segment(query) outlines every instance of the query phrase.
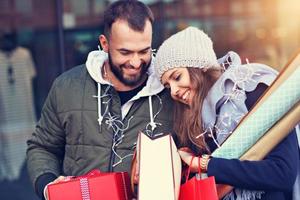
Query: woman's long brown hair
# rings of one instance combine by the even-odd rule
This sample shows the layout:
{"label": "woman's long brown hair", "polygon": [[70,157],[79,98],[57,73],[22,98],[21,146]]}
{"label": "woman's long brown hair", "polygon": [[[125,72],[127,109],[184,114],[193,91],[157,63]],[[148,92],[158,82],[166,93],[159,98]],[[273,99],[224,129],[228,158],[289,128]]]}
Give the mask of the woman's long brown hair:
{"label": "woman's long brown hair", "polygon": [[197,136],[204,132],[203,127],[201,114],[203,102],[213,84],[216,82],[221,73],[221,68],[209,68],[205,70],[198,68],[187,68],[190,76],[190,80],[193,88],[195,88],[196,93],[192,101],[192,105],[188,106],[182,103],[175,101],[174,120],[174,129],[179,139],[179,143],[181,147],[190,146],[191,143],[196,145],[199,148],[200,152],[209,152],[208,148],[205,141],[205,137],[199,137],[196,139]]}

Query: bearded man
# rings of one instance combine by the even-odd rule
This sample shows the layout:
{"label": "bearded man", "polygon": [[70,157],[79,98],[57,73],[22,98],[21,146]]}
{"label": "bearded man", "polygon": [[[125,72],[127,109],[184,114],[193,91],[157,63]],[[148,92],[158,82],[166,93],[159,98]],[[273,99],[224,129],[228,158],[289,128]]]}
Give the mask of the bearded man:
{"label": "bearded man", "polygon": [[152,48],[151,50],[153,15],[151,11],[145,4],[138,1],[129,0],[115,2],[108,7],[104,15],[104,34],[98,37],[103,50],[95,51],[89,53],[86,64],[74,68],[60,75],[55,81],[49,93],[42,111],[41,117],[32,136],[28,141],[27,162],[29,174],[36,192],[40,198],[47,198],[46,185],[63,180],[67,176],[75,176],[84,174],[93,169],[99,169],[104,172],[121,171],[129,172],[139,130],[151,136],[162,133],[169,133],[172,128],[172,102],[168,93],[163,88],[154,72],[152,65]]}

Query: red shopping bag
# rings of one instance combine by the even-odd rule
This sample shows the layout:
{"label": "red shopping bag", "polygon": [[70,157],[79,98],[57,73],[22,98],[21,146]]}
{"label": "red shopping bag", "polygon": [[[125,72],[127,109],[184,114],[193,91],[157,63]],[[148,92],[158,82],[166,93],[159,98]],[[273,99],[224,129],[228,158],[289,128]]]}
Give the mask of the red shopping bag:
{"label": "red shopping bag", "polygon": [[191,163],[188,169],[188,171],[186,175],[186,181],[185,183],[181,185],[180,190],[179,200],[218,200],[218,197],[216,187],[215,180],[213,176],[201,179],[200,159],[199,158],[198,170],[199,174],[199,178],[195,176],[189,180],[188,179],[190,172],[190,167],[194,158],[194,156],[191,161]]}

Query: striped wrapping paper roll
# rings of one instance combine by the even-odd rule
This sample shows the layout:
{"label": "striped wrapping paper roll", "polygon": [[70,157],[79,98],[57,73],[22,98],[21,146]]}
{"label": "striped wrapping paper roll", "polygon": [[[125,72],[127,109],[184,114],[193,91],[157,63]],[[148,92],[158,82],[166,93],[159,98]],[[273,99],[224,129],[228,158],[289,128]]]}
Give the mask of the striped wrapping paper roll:
{"label": "striped wrapping paper roll", "polygon": [[221,146],[212,153],[212,156],[217,157],[230,159],[234,158],[238,158],[242,155],[252,146],[282,117],[300,100],[300,63],[298,66],[294,67],[295,69],[270,95],[263,101],[259,101],[258,104],[260,104],[256,109],[254,113],[250,111],[246,117],[242,121],[234,131],[225,141]]}

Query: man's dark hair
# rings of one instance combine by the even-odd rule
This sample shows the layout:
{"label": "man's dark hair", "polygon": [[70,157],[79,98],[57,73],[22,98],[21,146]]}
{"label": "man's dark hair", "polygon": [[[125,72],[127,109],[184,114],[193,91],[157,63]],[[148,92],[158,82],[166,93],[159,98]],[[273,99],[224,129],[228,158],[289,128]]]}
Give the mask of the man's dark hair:
{"label": "man's dark hair", "polygon": [[112,24],[117,20],[123,20],[127,21],[130,28],[136,31],[143,31],[145,26],[146,21],[148,20],[153,24],[154,19],[153,14],[149,7],[147,6],[143,3],[139,1],[135,0],[121,0],[111,4],[106,10],[104,13],[104,35],[109,38],[110,33]]}

